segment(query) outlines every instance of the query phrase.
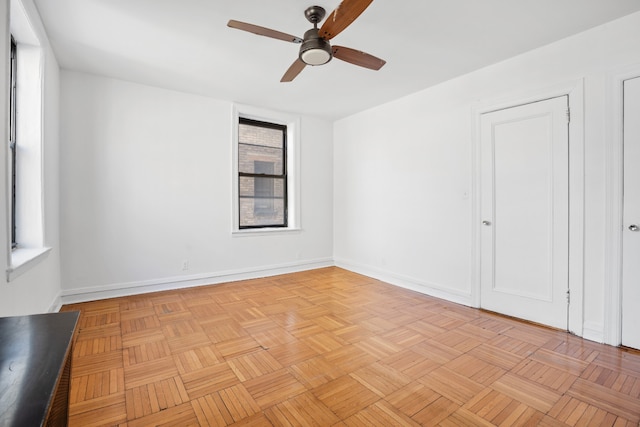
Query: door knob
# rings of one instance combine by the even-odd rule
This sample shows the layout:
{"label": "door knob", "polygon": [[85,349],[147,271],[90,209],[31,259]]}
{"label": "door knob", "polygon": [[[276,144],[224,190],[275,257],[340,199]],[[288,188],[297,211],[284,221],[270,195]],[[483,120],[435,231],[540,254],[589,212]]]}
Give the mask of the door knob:
{"label": "door knob", "polygon": [[637,224],[633,224],[628,227],[630,231],[631,231],[635,232],[640,230],[640,229]]}
{"label": "door knob", "polygon": [[482,224],[486,226],[490,226],[491,224],[491,222],[487,220],[483,220],[482,223]]}

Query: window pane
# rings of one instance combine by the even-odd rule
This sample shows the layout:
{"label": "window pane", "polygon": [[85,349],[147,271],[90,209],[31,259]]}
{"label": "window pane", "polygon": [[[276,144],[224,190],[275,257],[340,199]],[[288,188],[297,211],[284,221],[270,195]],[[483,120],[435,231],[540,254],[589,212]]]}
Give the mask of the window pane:
{"label": "window pane", "polygon": [[248,177],[240,177],[240,226],[263,226],[267,225],[276,226],[280,226],[285,225],[284,192],[284,179],[278,178]]}
{"label": "window pane", "polygon": [[255,199],[240,198],[240,227],[265,226],[284,226],[284,199],[272,199],[272,208],[269,213],[265,212],[261,214],[257,214],[255,204],[254,206]]}
{"label": "window pane", "polygon": [[[280,175],[284,173],[283,166],[284,168],[283,153],[282,148],[274,148],[262,146],[240,144],[238,148],[239,152],[239,171],[242,173],[266,173]],[[268,163],[273,165],[270,172],[255,169],[257,165]]]}
{"label": "window pane", "polygon": [[246,144],[259,145],[282,149],[283,147],[283,130],[241,123],[239,126],[239,144]]}
{"label": "window pane", "polygon": [[240,197],[249,198],[284,198],[284,178],[247,177],[243,176],[240,179]]}

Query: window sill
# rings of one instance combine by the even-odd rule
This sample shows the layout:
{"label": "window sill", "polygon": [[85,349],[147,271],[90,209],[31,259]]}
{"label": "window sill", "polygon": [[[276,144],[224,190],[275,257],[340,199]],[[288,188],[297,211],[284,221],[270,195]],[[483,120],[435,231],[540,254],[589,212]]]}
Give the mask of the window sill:
{"label": "window sill", "polygon": [[38,248],[19,248],[12,251],[11,256],[11,264],[7,270],[7,281],[10,282],[38,264],[46,258],[51,250],[49,247],[42,247]]}
{"label": "window sill", "polygon": [[260,236],[284,234],[299,233],[302,231],[300,228],[259,228],[257,229],[248,229],[236,230],[232,231],[232,235],[235,237]]}

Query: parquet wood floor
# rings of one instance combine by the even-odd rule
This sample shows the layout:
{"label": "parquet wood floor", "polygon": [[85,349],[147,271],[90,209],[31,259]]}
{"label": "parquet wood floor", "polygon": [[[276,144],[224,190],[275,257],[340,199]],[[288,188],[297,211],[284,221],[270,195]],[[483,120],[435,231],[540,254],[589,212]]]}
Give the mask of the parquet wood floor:
{"label": "parquet wood floor", "polygon": [[640,353],[593,343],[564,333],[439,300],[337,268],[329,268],[268,278],[63,306],[63,311],[80,310],[81,314],[74,350],[70,402],[70,426],[344,426],[503,426],[526,425],[557,426],[638,426],[640,421]]}

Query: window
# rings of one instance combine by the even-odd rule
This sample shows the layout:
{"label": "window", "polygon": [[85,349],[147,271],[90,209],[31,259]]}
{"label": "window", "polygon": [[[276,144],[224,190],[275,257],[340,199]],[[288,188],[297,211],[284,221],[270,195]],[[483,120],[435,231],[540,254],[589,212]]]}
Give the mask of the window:
{"label": "window", "polygon": [[232,157],[231,194],[231,232],[234,237],[243,238],[260,235],[269,235],[301,232],[301,177],[300,170],[301,120],[299,116],[248,105],[233,104],[231,130]]}
{"label": "window", "polygon": [[7,282],[13,280],[45,259],[51,248],[45,246],[45,232],[43,177],[44,166],[43,159],[43,149],[46,136],[43,132],[43,125],[45,81],[49,75],[44,53],[38,34],[32,25],[33,21],[29,16],[38,14],[32,3],[20,0],[11,0],[10,11],[11,57],[6,58],[10,65],[6,71],[11,85],[8,89],[8,142],[6,146],[8,169],[6,192],[6,199],[10,205],[8,212],[6,226],[11,235],[10,258],[6,273]]}
{"label": "window", "polygon": [[238,128],[238,201],[239,229],[251,228],[288,227],[287,172],[287,125],[278,124],[240,117]]}
{"label": "window", "polygon": [[17,245],[16,236],[16,154],[17,150],[16,141],[16,89],[17,67],[17,47],[13,36],[11,36],[10,71],[9,102],[9,139],[10,161],[10,200],[11,210],[10,214],[11,248],[15,249]]}

